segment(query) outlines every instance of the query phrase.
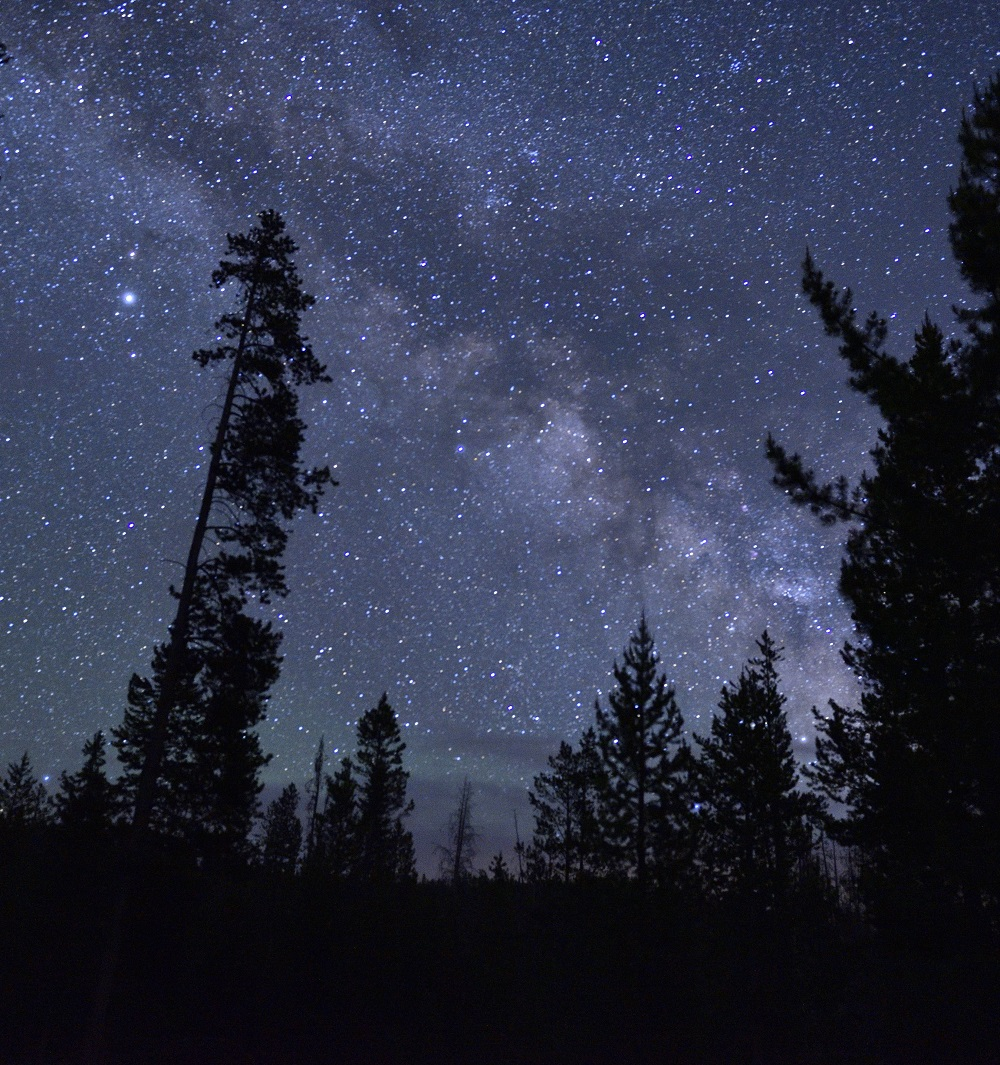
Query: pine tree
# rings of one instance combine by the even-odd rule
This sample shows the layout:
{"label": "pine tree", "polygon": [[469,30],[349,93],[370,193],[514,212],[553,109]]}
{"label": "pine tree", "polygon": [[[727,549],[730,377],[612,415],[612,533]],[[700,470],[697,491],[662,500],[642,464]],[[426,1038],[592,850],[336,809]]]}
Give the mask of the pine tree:
{"label": "pine tree", "polygon": [[355,765],[350,757],[343,757],[335,774],[326,776],[326,794],[321,827],[324,871],[336,879],[344,879],[354,876],[358,868],[359,837],[358,782],[355,775]]}
{"label": "pine tree", "polygon": [[414,804],[405,797],[409,774],[403,767],[403,754],[406,744],[402,741],[395,713],[384,692],[377,705],[362,715],[357,724],[357,835],[358,845],[357,868],[361,879],[388,881],[411,879],[414,875],[414,857],[412,835],[403,827],[403,819],[413,811]]}
{"label": "pine tree", "polygon": [[268,869],[287,874],[296,873],[302,845],[303,831],[301,822],[298,816],[299,794],[295,784],[290,782],[268,806],[263,818],[260,853],[263,866]]}
{"label": "pine tree", "polygon": [[659,841],[671,841],[673,819],[686,778],[689,751],[682,738],[683,719],[675,699],[675,692],[657,668],[659,661],[644,613],[623,654],[622,666],[614,662],[615,688],[609,693],[607,710],[596,701],[597,736],[608,780],[605,835],[622,868],[644,886],[658,865],[666,866],[672,856],[654,845]]}
{"label": "pine tree", "polygon": [[137,829],[173,821],[200,836],[209,850],[236,855],[246,854],[248,831],[258,810],[259,770],[266,763],[254,729],[264,715],[268,691],[278,677],[280,634],[248,610],[288,593],[282,561],[288,535],[286,524],[301,509],[315,510],[323,488],[332,482],[327,469],[305,469],[299,461],[305,427],[298,414],[298,387],[329,379],[299,331],[300,316],[315,300],[304,293],[292,259],[295,248],[278,213],[266,210],[246,235],[228,236],[228,254],[212,277],[215,286],[236,285],[236,308],[218,319],[219,344],[193,353],[198,365],[229,364],[228,378],[180,590],[171,589],[178,603],[168,640],[154,655],[152,680],[133,677],[125,722],[113,735],[124,768],[122,792],[134,805],[133,822]]}
{"label": "pine tree", "polygon": [[721,894],[736,894],[771,906],[788,897],[798,865],[808,855],[812,845],[811,821],[819,816],[815,798],[801,791],[777,670],[781,652],[765,629],[757,645],[761,655],[751,658],[736,683],[723,687],[718,712],[713,716],[709,738],[694,737],[701,751],[696,771],[701,823],[702,859],[707,869],[709,883]]}
{"label": "pine tree", "polygon": [[26,751],[19,761],[9,763],[7,773],[0,781],[0,826],[10,831],[38,827],[47,823],[51,815],[50,803],[43,783],[35,777],[29,756]]}
{"label": "pine tree", "polygon": [[[245,616],[231,602],[206,611],[199,602],[193,626],[198,639],[186,661],[188,669],[176,686],[170,728],[161,755],[160,783],[147,824],[160,834],[183,842],[196,856],[215,865],[246,861],[250,854],[250,834],[259,809],[260,771],[267,763],[255,727],[266,714],[268,691],[278,677],[280,660],[277,654],[279,636],[267,623]],[[126,810],[134,807],[154,725],[158,695],[162,690],[166,651],[158,647],[153,660],[153,680],[132,676],[124,722],[111,732],[124,771],[117,782],[118,799]]]}
{"label": "pine tree", "polygon": [[109,829],[116,811],[114,790],[106,774],[106,744],[103,731],[99,730],[82,746],[83,765],[74,775],[63,771],[60,778],[60,787],[53,800],[58,820],[64,827],[91,832]]}
{"label": "pine tree", "polygon": [[576,751],[564,740],[557,754],[548,758],[549,771],[536,776],[528,796],[535,815],[534,851],[541,856],[553,876],[566,882],[603,873],[607,864],[602,827],[602,801],[607,792],[608,784],[595,731],[592,727],[585,732]]}
{"label": "pine tree", "polygon": [[850,368],[850,384],[876,407],[883,420],[872,455],[872,468],[852,491],[844,479],[823,486],[801,460],[768,439],[777,484],[827,522],[850,521],[840,587],[851,604],[856,633],[843,655],[864,685],[858,707],[831,706],[830,714],[819,718],[815,779],[827,796],[848,808],[838,838],[861,848],[869,902],[878,916],[894,919],[907,911],[925,920],[928,910],[996,908],[1000,892],[1000,480],[1000,77],[976,96],[973,116],[964,115],[960,137],[964,160],[957,187],[950,197],[952,250],[979,303],[957,313],[965,333],[949,340],[927,319],[916,334],[914,354],[904,362],[886,352],[887,324],[874,314],[861,323],[850,290],[838,292],[807,256],[803,286]]}
{"label": "pine tree", "polygon": [[499,883],[508,883],[511,879],[511,874],[502,851],[496,854],[491,860],[489,867],[489,879],[494,882]]}

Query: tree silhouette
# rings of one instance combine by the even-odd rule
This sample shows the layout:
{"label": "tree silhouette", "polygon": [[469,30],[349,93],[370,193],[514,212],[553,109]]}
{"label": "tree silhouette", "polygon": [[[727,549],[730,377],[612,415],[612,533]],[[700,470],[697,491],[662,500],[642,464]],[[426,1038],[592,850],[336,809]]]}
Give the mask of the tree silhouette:
{"label": "tree silhouette", "polygon": [[771,906],[788,896],[798,863],[810,852],[812,841],[810,819],[819,816],[816,799],[799,790],[799,778],[776,667],[782,655],[765,629],[757,645],[761,655],[751,658],[735,684],[724,686],[708,738],[694,737],[701,750],[696,772],[701,823],[702,856],[707,868],[709,881],[721,894],[739,894]]}
{"label": "tree silhouette", "polygon": [[[199,600],[192,628],[199,638],[186,662],[189,668],[176,687],[171,724],[161,755],[160,782],[147,823],[159,833],[183,841],[199,858],[213,862],[246,861],[250,852],[250,834],[258,810],[259,772],[268,762],[254,728],[266,713],[267,692],[279,675],[278,636],[267,623],[245,616],[231,603],[217,603],[218,611],[207,610]],[[154,657],[152,681],[133,675],[123,724],[111,730],[123,771],[116,788],[126,809],[136,803],[141,776],[155,722],[157,701],[165,669],[165,650],[159,647]]]}
{"label": "tree silhouette", "polygon": [[478,835],[473,820],[472,788],[468,778],[464,778],[460,789],[456,806],[449,819],[446,831],[446,842],[438,846],[441,876],[456,886],[473,875],[473,863],[476,856]]}
{"label": "tree silhouette", "polygon": [[304,859],[303,866],[306,873],[317,873],[322,871],[324,866],[323,841],[324,807],[320,804],[323,790],[325,759],[325,737],[320,737],[313,763],[313,774],[306,786],[307,802],[307,812]]}
{"label": "tree silhouette", "polygon": [[960,140],[964,159],[957,188],[950,194],[952,251],[979,304],[956,312],[965,334],[949,340],[927,319],[916,333],[914,354],[904,362],[886,352],[887,322],[873,314],[861,322],[850,290],[838,291],[806,257],[803,286],[850,369],[850,385],[873,403],[883,420],[872,455],[872,468],[852,490],[845,479],[824,486],[802,461],[768,438],[776,483],[826,522],[851,521],[839,584],[851,604],[857,636],[845,646],[844,659],[864,683],[859,706],[836,706],[818,720],[816,783],[833,800],[848,807],[838,837],[861,848],[870,903],[887,918],[959,905],[973,911],[996,906],[1000,891],[1000,495],[1000,79],[994,77],[985,91],[976,93],[973,116],[963,116]]}
{"label": "tree silhouette", "polygon": [[9,763],[6,775],[0,781],[0,825],[8,829],[21,829],[37,827],[48,822],[51,814],[50,805],[44,785],[35,777],[29,756],[26,751],[19,761]]}
{"label": "tree silhouette", "polygon": [[[172,591],[178,604],[167,643],[156,650],[151,681],[134,678],[130,690],[131,717],[116,734],[116,745],[125,764],[126,792],[134,801],[133,824],[141,831],[154,819],[159,790],[172,802],[184,800],[184,788],[169,779],[170,762],[196,765],[202,779],[215,783],[213,821],[203,825],[204,834],[231,845],[254,817],[259,789],[257,773],[263,762],[254,728],[263,715],[267,691],[278,677],[280,635],[246,609],[288,593],[282,561],[288,534],[285,524],[301,509],[316,509],[320,493],[331,481],[328,469],[306,469],[299,460],[305,427],[298,415],[298,387],[329,379],[299,331],[300,316],[315,300],[303,292],[292,258],[296,249],[276,211],[264,211],[247,235],[227,236],[228,254],[212,276],[215,286],[236,285],[236,308],[216,321],[220,342],[193,354],[198,365],[228,364],[228,377],[180,589]],[[189,822],[205,816],[191,808]]]}
{"label": "tree silhouette", "polygon": [[491,881],[498,883],[508,883],[512,879],[511,874],[502,851],[494,855],[490,862],[488,873]]}
{"label": "tree silhouette", "polygon": [[654,849],[655,842],[668,836],[666,821],[672,820],[674,800],[685,784],[689,752],[682,738],[683,718],[677,706],[674,692],[658,669],[658,659],[644,613],[623,654],[622,664],[614,663],[615,688],[609,693],[607,710],[596,701],[597,736],[608,779],[605,834],[625,871],[632,873],[641,885],[648,883],[650,868],[667,857]]}
{"label": "tree silhouette", "polygon": [[60,777],[60,787],[53,800],[58,820],[65,827],[88,831],[103,830],[110,827],[116,811],[116,806],[114,790],[106,775],[106,744],[103,732],[99,730],[82,746],[83,765],[74,775],[63,771]]}
{"label": "tree silhouette", "polygon": [[405,797],[409,773],[403,767],[402,757],[406,744],[402,741],[395,713],[384,692],[377,705],[362,715],[357,724],[357,748],[355,758],[357,769],[357,872],[362,879],[386,881],[410,879],[414,874],[413,836],[403,827],[403,819],[413,811],[414,804]]}
{"label": "tree silhouette", "polygon": [[263,818],[261,844],[261,861],[265,868],[288,874],[296,872],[302,845],[303,829],[298,815],[299,797],[298,789],[294,783],[289,783],[268,806]]}
{"label": "tree silhouette", "polygon": [[536,776],[528,796],[535,815],[533,846],[536,856],[541,856],[552,875],[566,882],[603,873],[607,863],[607,853],[603,833],[602,803],[607,792],[608,782],[595,732],[592,727],[585,732],[576,751],[563,740],[557,754],[548,758],[548,771]]}
{"label": "tree silhouette", "polygon": [[321,842],[320,851],[322,855],[323,871],[337,879],[343,879],[354,875],[358,866],[359,829],[358,787],[354,763],[350,757],[343,757],[337,771],[325,778],[326,792],[321,824]]}

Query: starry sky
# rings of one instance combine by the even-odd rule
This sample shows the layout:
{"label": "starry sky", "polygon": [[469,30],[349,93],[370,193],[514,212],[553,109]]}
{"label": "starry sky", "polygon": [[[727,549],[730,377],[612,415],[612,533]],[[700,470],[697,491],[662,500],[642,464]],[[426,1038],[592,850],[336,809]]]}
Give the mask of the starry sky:
{"label": "starry sky", "polygon": [[425,869],[462,778],[473,781],[483,860],[531,824],[524,791],[563,738],[577,738],[643,608],[687,722],[704,733],[723,681],[735,677],[765,626],[787,650],[782,676],[801,757],[811,753],[810,706],[855,695],[837,653],[851,627],[836,585],[844,529],[824,530],[772,488],[762,443],[769,431],[827,474],[858,474],[877,428],[798,288],[806,245],[830,275],[889,318],[895,351],[904,354],[925,310],[950,327],[948,308],[965,296],[948,251],[946,193],[956,180],[960,110],[1000,65],[995,0],[841,2],[820,11],[797,0],[401,3],[363,7],[320,0],[4,1],[0,32],[15,61],[0,70],[0,507],[0,760],[29,751],[40,774],[78,766],[82,740],[121,721],[127,681],[164,637],[203,479],[220,380],[191,361],[227,301],[208,284],[228,232],[244,231],[263,207],[283,212],[307,288],[319,298],[303,326],[334,380],[304,394],[310,461],[330,463],[340,483],[315,515],[297,519],[287,560],[291,595],[277,607],[286,661],[263,731],[269,787],[306,779],[318,740],[349,751],[357,717],[387,690],[407,742],[418,856]]}

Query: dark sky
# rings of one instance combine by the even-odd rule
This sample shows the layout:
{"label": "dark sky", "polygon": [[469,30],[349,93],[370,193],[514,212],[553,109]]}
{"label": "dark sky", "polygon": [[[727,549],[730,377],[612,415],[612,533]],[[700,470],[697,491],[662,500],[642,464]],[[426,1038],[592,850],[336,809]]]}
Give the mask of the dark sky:
{"label": "dark sky", "polygon": [[955,180],[960,109],[1000,64],[996,1],[838,3],[756,2],[380,4],[368,8],[311,0],[4,2],[0,32],[16,61],[0,70],[0,359],[0,502],[0,760],[29,751],[42,774],[77,767],[82,740],[121,721],[127,680],[163,638],[201,484],[219,380],[191,362],[225,303],[208,285],[227,231],[243,231],[266,206],[284,213],[308,288],[320,299],[304,325],[334,381],[305,395],[310,458],[334,464],[340,484],[316,516],[296,521],[288,561],[291,596],[279,606],[287,662],[263,729],[270,784],[305,780],[317,742],[350,748],[355,719],[386,690],[405,728],[422,866],[463,776],[473,780],[487,851],[530,822],[523,792],[562,738],[577,737],[643,607],[687,721],[704,732],[723,680],[735,677],[765,625],[785,648],[790,717],[804,758],[812,748],[808,707],[853,694],[837,653],[850,628],[836,585],[843,530],[822,530],[774,490],[761,445],[769,430],[826,473],[856,475],[876,429],[798,288],[805,246],[832,276],[889,317],[896,351],[905,354],[925,309],[944,322],[963,293],[948,251],[946,193]]}

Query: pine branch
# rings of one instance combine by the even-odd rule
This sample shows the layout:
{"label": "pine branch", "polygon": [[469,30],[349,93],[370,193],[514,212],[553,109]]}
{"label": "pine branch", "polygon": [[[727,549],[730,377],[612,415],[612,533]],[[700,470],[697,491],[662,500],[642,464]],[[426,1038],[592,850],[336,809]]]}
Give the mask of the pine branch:
{"label": "pine branch", "polygon": [[842,521],[864,521],[867,517],[867,509],[864,505],[862,495],[858,489],[851,492],[846,478],[842,476],[824,485],[818,484],[814,470],[805,470],[800,454],[789,455],[769,434],[767,439],[766,454],[774,469],[773,483],[787,493],[796,505],[805,506],[827,526]]}

